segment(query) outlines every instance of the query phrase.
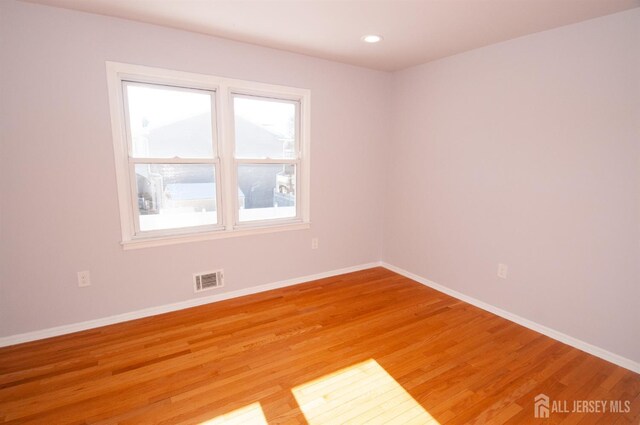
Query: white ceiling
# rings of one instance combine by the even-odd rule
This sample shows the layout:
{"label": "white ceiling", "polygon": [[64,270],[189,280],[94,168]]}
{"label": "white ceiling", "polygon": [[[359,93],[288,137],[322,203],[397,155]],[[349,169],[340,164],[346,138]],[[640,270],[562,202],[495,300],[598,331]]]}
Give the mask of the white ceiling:
{"label": "white ceiling", "polygon": [[[640,0],[292,0],[25,0],[32,2],[157,24],[290,51],[371,68],[390,71],[397,70],[486,45],[640,6]],[[384,41],[373,46],[360,41],[361,36],[372,33],[383,35]]]}

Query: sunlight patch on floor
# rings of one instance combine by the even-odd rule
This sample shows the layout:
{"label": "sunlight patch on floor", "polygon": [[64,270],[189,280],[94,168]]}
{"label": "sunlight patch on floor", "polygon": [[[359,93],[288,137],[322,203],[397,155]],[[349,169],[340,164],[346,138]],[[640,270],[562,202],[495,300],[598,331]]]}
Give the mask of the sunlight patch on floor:
{"label": "sunlight patch on floor", "polygon": [[407,391],[374,360],[370,359],[294,388],[292,391],[309,425],[350,424],[407,424],[436,425],[440,424],[419,404],[415,401]]}
{"label": "sunlight patch on floor", "polygon": [[262,410],[260,403],[256,402],[212,419],[201,423],[200,425],[269,425]]}

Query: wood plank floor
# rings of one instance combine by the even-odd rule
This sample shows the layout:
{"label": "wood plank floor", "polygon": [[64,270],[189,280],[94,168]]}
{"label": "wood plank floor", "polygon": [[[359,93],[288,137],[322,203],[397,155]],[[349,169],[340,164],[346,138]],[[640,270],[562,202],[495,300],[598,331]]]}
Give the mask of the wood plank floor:
{"label": "wood plank floor", "polygon": [[[202,423],[311,424],[376,423],[459,424],[483,423],[498,424],[551,423],[574,424],[638,424],[640,420],[640,376],[426,287],[381,267],[282,289],[50,339],[0,349],[0,423],[69,424],[198,424]],[[542,392],[554,400],[565,400],[570,411],[574,400],[619,400],[631,402],[627,413],[551,413],[549,419],[534,419],[534,397]]]}

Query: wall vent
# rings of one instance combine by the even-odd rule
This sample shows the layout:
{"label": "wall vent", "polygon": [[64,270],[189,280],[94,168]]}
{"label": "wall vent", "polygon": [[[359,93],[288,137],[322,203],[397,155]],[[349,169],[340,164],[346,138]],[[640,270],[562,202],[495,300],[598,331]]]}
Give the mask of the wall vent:
{"label": "wall vent", "polygon": [[216,288],[222,287],[224,282],[223,281],[223,270],[211,271],[213,272],[198,273],[193,275],[194,281],[194,292],[200,292]]}

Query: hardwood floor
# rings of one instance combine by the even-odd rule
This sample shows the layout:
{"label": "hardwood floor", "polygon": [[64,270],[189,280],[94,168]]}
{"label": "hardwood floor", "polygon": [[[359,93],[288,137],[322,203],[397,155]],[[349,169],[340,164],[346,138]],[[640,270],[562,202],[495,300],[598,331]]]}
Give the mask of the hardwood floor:
{"label": "hardwood floor", "polygon": [[[273,291],[59,337],[0,349],[0,423],[75,424],[225,423],[290,424],[369,423],[468,424],[474,423],[509,424],[538,423],[586,424],[638,424],[640,420],[640,376],[414,282],[385,269],[376,268]],[[569,411],[575,400],[621,400],[630,402],[630,411],[621,413],[589,413],[551,412],[549,419],[534,419],[534,397],[543,392],[553,401],[565,401]]]}

